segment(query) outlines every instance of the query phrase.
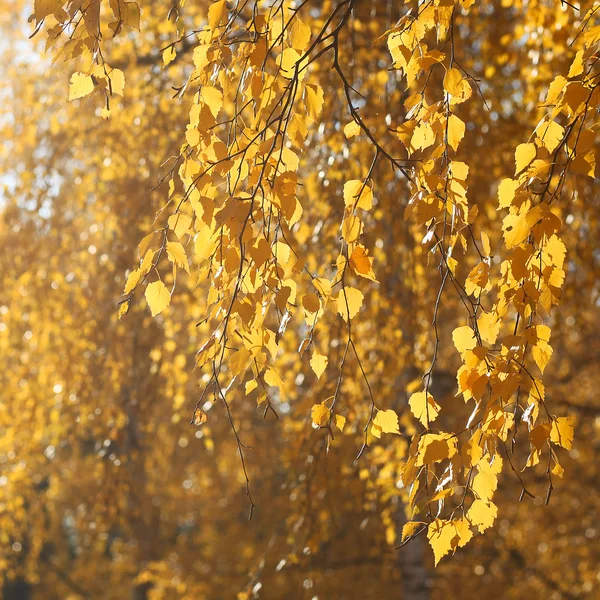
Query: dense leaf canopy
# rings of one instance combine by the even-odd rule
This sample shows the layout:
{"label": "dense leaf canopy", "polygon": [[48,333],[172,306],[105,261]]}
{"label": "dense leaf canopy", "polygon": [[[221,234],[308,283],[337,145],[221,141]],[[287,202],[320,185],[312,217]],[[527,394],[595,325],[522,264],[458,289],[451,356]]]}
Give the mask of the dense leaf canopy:
{"label": "dense leaf canopy", "polygon": [[286,0],[37,0],[31,5],[4,0],[0,17],[3,70],[0,163],[0,347],[4,360],[0,414],[0,559],[4,598],[208,599],[225,598],[454,598],[489,592],[493,598],[591,598],[598,593],[598,401],[600,214],[596,132],[600,124],[600,4],[551,0],[292,1]]}

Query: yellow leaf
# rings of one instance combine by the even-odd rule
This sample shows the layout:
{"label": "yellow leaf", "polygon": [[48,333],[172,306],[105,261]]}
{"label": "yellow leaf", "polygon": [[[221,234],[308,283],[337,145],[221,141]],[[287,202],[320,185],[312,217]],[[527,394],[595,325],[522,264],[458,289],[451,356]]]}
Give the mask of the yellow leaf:
{"label": "yellow leaf", "polygon": [[189,274],[189,268],[188,259],[186,254],[184,248],[181,243],[168,241],[166,244],[167,255],[170,261],[174,264],[185,269]]}
{"label": "yellow leaf", "polygon": [[536,156],[536,146],[532,143],[525,143],[518,145],[515,151],[515,166],[516,164],[515,174],[517,174],[524,170],[533,160]]}
{"label": "yellow leaf", "polygon": [[140,267],[140,271],[142,276],[149,272],[153,265],[153,261],[154,259],[155,253],[152,249],[148,249],[145,254],[141,262]]}
{"label": "yellow leaf", "polygon": [[455,68],[451,68],[446,72],[443,83],[444,88],[449,95],[450,93],[450,105],[462,103],[471,97],[472,91],[470,84],[462,75],[459,70]]}
{"label": "yellow leaf", "polygon": [[547,365],[553,353],[552,347],[546,342],[540,339],[537,344],[532,348],[532,355],[536,364],[542,373],[544,372]]}
{"label": "yellow leaf", "polygon": [[465,134],[465,123],[459,118],[453,114],[451,114],[448,120],[448,144],[456,151]]}
{"label": "yellow leaf", "polygon": [[403,541],[407,538],[411,536],[425,524],[425,523],[417,521],[409,521],[402,527],[402,533],[401,540]]}
{"label": "yellow leaf", "polygon": [[350,214],[345,217],[342,223],[342,236],[347,243],[350,244],[354,242],[359,238],[362,231],[362,222],[358,216]]}
{"label": "yellow leaf", "polygon": [[210,86],[203,86],[201,92],[202,99],[208,107],[214,117],[216,118],[222,107],[223,103],[223,95],[220,89]]}
{"label": "yellow leaf", "polygon": [[171,63],[176,57],[176,50],[173,44],[164,50],[162,54],[163,65],[165,66]]}
{"label": "yellow leaf", "polygon": [[477,429],[470,439],[462,446],[462,456],[465,467],[470,468],[475,466],[479,463],[483,456],[483,450],[482,446],[485,442],[483,438],[483,433],[481,429]]}
{"label": "yellow leaf", "polygon": [[171,295],[162,281],[156,281],[148,285],[145,292],[145,296],[153,317],[160,313],[170,305]]}
{"label": "yellow leaf", "polygon": [[358,313],[362,305],[364,297],[362,293],[358,289],[347,286],[341,290],[337,298],[337,306],[338,312],[342,317],[346,321],[355,317]]}
{"label": "yellow leaf", "polygon": [[325,370],[327,366],[328,361],[328,357],[320,354],[315,350],[311,358],[310,363],[311,367],[319,379]]}
{"label": "yellow leaf", "polygon": [[317,312],[320,308],[320,302],[317,294],[311,292],[305,295],[302,299],[302,304],[306,311],[313,313]]}
{"label": "yellow leaf", "polygon": [[489,237],[486,233],[482,231],[481,233],[482,251],[483,255],[487,257],[491,256],[491,246]]}
{"label": "yellow leaf", "polygon": [[210,29],[214,30],[218,26],[224,21],[227,14],[227,7],[226,0],[219,0],[214,2],[211,5],[208,10],[208,22]]}
{"label": "yellow leaf", "polygon": [[290,42],[293,48],[300,51],[304,51],[310,43],[311,31],[310,27],[304,23],[298,18],[296,18],[290,30]]}
{"label": "yellow leaf", "polygon": [[574,421],[573,417],[560,417],[553,420],[550,435],[550,439],[552,443],[559,445],[567,450],[571,450],[574,436]]}
{"label": "yellow leaf", "polygon": [[472,539],[473,535],[470,525],[467,519],[463,517],[463,518],[452,521],[455,527],[458,535],[458,539],[455,539],[454,542],[458,547],[463,547]]}
{"label": "yellow leaf", "polygon": [[122,302],[119,307],[118,312],[118,321],[122,320],[125,315],[129,312],[130,304],[130,300],[125,301],[127,302]]}
{"label": "yellow leaf", "polygon": [[377,281],[372,268],[373,258],[368,256],[364,246],[357,244],[352,252],[349,261],[350,265],[357,275],[373,281]]}
{"label": "yellow leaf", "polygon": [[83,97],[91,93],[94,89],[94,84],[91,76],[78,72],[76,72],[71,76],[69,90],[69,101]]}
{"label": "yellow leaf", "polygon": [[345,183],[343,192],[344,200],[346,206],[356,207],[367,210],[371,210],[373,197],[371,188],[367,184],[360,180],[352,180]]}
{"label": "yellow leaf", "polygon": [[525,212],[520,214],[509,214],[504,218],[502,227],[503,231],[503,235],[507,248],[510,249],[518,245],[526,239],[532,231],[527,222],[527,216]]}
{"label": "yellow leaf", "polygon": [[339,431],[343,431],[344,427],[345,427],[346,419],[344,416],[340,415],[335,415],[336,426],[341,430]]}
{"label": "yellow leaf", "polygon": [[255,389],[259,386],[256,380],[252,380],[245,383],[245,394],[248,395]]}
{"label": "yellow leaf", "polygon": [[543,250],[551,259],[551,264],[558,268],[562,269],[566,255],[567,250],[563,241],[555,235],[552,235],[543,248]]}
{"label": "yellow leaf", "polygon": [[110,88],[113,94],[123,96],[124,92],[125,80],[124,72],[119,69],[112,69],[109,74],[110,84]]}
{"label": "yellow leaf", "polygon": [[497,508],[495,504],[491,502],[485,502],[484,500],[476,499],[467,512],[467,518],[472,525],[477,527],[480,533],[481,533],[493,525],[497,515]]}
{"label": "yellow leaf", "polygon": [[446,433],[435,434],[427,433],[420,438],[418,445],[418,453],[416,462],[417,466],[439,462],[446,459],[451,458],[457,453],[457,438]]}
{"label": "yellow leaf", "polygon": [[344,128],[344,132],[345,136],[349,139],[360,134],[361,132],[361,128],[359,124],[355,121],[351,121],[350,123],[346,124]]}
{"label": "yellow leaf", "polygon": [[412,394],[409,400],[410,409],[413,414],[421,423],[424,427],[429,427],[429,423],[435,420],[439,414],[441,408],[435,401],[432,395],[423,391]]}
{"label": "yellow leaf", "polygon": [[330,410],[325,403],[314,404],[311,410],[311,416],[314,423],[320,427],[326,426],[329,421],[330,417]]}
{"label": "yellow leaf", "polygon": [[494,313],[487,313],[483,312],[478,319],[478,327],[481,338],[484,342],[491,344],[495,343],[500,331],[500,326],[501,324],[497,317]]}
{"label": "yellow leaf", "polygon": [[270,386],[279,388],[280,392],[282,392],[284,387],[283,381],[277,372],[273,369],[269,367],[265,372],[264,377],[263,377],[266,384]]}
{"label": "yellow leaf", "polygon": [[212,335],[211,338],[206,342],[203,345],[198,351],[196,355],[196,366],[201,367],[208,362],[214,360],[218,354],[221,350],[221,345],[219,341]]}
{"label": "yellow leaf", "polygon": [[498,196],[499,204],[500,208],[506,208],[510,206],[515,196],[515,192],[519,186],[519,182],[513,179],[507,178],[502,181],[499,186],[498,191]]}
{"label": "yellow leaf", "polygon": [[37,24],[46,17],[54,13],[60,9],[64,3],[64,0],[35,0],[34,5],[34,12]]}
{"label": "yellow leaf", "polygon": [[562,479],[564,474],[564,469],[557,461],[551,470],[552,473]]}
{"label": "yellow leaf", "polygon": [[559,74],[552,82],[549,86],[545,104],[551,105],[554,104],[567,85],[567,79],[560,75]]}
{"label": "yellow leaf", "polygon": [[429,524],[427,535],[430,545],[434,553],[434,562],[436,567],[439,561],[453,549],[453,542],[457,535],[457,531],[451,521],[445,521],[441,519],[437,519]]}
{"label": "yellow leaf", "polygon": [[411,140],[411,145],[414,150],[425,149],[432,145],[435,141],[436,137],[434,132],[430,124],[426,122],[422,122],[414,130]]}
{"label": "yellow leaf", "polygon": [[474,332],[469,326],[463,326],[455,329],[452,334],[453,341],[456,348],[461,355],[467,351],[473,349],[477,344]]}
{"label": "yellow leaf", "polygon": [[229,360],[229,367],[232,375],[236,376],[245,370],[252,356],[251,352],[249,352],[246,348],[242,347],[231,356]]}
{"label": "yellow leaf", "polygon": [[543,123],[536,131],[538,138],[548,150],[550,152],[554,152],[563,139],[565,134],[564,128],[553,120]]}
{"label": "yellow leaf", "polygon": [[450,169],[453,179],[463,182],[466,182],[468,176],[469,170],[469,166],[465,163],[461,161],[452,161],[450,164]]}
{"label": "yellow leaf", "polygon": [[197,408],[194,412],[192,424],[195,426],[199,426],[203,424],[207,421],[208,417],[207,413],[199,408]]}
{"label": "yellow leaf", "polygon": [[192,218],[184,213],[177,213],[170,216],[168,220],[169,228],[173,230],[178,239],[182,239],[184,235],[190,232],[190,230],[192,223]]}
{"label": "yellow leaf", "polygon": [[305,92],[305,102],[308,114],[312,119],[316,119],[322,110],[324,102],[324,93],[322,88],[316,85],[308,84],[304,86]]}
{"label": "yellow leaf", "polygon": [[568,78],[572,78],[576,77],[582,73],[584,69],[584,50],[579,50],[576,54],[574,59],[570,67],[568,74],[567,73]]}
{"label": "yellow leaf", "polygon": [[[484,460],[479,463],[477,467],[478,472],[473,478],[471,488],[476,497],[487,502],[491,500],[498,485],[498,479],[497,474],[493,468],[491,468],[488,462]],[[495,461],[499,458],[499,456],[495,460]]]}
{"label": "yellow leaf", "polygon": [[295,76],[296,70],[296,65],[303,55],[294,48],[286,48],[281,54],[279,59],[280,73],[285,79],[291,79]]}
{"label": "yellow leaf", "polygon": [[472,295],[476,293],[481,294],[487,286],[489,277],[489,263],[486,261],[480,261],[470,272],[465,283],[465,290],[467,294]]}
{"label": "yellow leaf", "polygon": [[387,410],[382,410],[378,411],[374,419],[373,424],[379,428],[384,433],[390,433],[399,434],[399,421],[398,416],[394,410],[391,409]]}
{"label": "yellow leaf", "polygon": [[140,269],[134,269],[128,276],[124,290],[124,294],[129,294],[136,286],[139,282],[142,276],[142,273]]}

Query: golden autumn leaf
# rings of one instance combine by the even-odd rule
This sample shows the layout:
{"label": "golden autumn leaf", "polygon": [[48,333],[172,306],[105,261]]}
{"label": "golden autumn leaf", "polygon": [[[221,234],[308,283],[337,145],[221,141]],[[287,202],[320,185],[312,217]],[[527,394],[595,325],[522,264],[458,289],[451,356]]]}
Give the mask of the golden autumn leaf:
{"label": "golden autumn leaf", "polygon": [[69,101],[84,97],[93,92],[94,88],[94,83],[92,77],[83,73],[77,72],[71,76],[69,88]]}
{"label": "golden autumn leaf", "polygon": [[174,264],[185,269],[189,274],[189,264],[187,256],[183,247],[180,242],[175,242],[167,241],[166,246],[166,250],[170,261]]}
{"label": "golden autumn leaf", "polygon": [[184,213],[177,213],[168,218],[168,226],[172,229],[179,240],[182,240],[186,234],[190,232],[192,222],[192,218],[188,215]]}
{"label": "golden autumn leaf", "polygon": [[34,5],[34,10],[35,18],[38,23],[42,21],[46,17],[54,13],[61,8],[64,3],[64,0],[35,0]]}
{"label": "golden autumn leaf", "polygon": [[458,147],[464,136],[465,132],[465,123],[459,118],[455,114],[451,114],[448,120],[448,142],[451,147],[456,151],[458,150]]}
{"label": "golden autumn leaf", "polygon": [[344,218],[342,225],[342,235],[345,241],[349,244],[357,241],[360,236],[362,232],[363,226],[362,222],[358,216],[351,214]]}
{"label": "golden autumn leaf", "polygon": [[430,433],[426,433],[419,439],[418,448],[418,452],[416,458],[416,465],[421,466],[427,464],[431,464],[451,458],[457,453],[457,440],[453,437],[444,433],[436,434]]}
{"label": "golden autumn leaf", "polygon": [[571,450],[574,437],[574,419],[571,417],[559,417],[552,420],[552,425],[550,433],[550,441],[568,450]]}
{"label": "golden autumn leaf", "polygon": [[302,297],[302,304],[306,311],[310,313],[316,313],[320,308],[320,302],[317,294],[311,292]]}
{"label": "golden autumn leaf", "polygon": [[218,89],[214,87],[210,86],[203,86],[201,90],[201,95],[202,99],[206,104],[214,117],[217,117],[222,107],[223,103],[223,96],[222,92]]}
{"label": "golden autumn leaf", "polygon": [[279,61],[281,71],[281,75],[287,79],[292,79],[295,75],[297,64],[302,57],[302,53],[293,48],[286,48],[281,54]]}
{"label": "golden autumn leaf", "polygon": [[199,408],[195,408],[197,409],[194,411],[192,423],[194,426],[198,426],[202,425],[207,422],[208,418],[208,416],[206,412]]}
{"label": "golden autumn leaf", "polygon": [[322,375],[327,367],[328,360],[327,356],[321,354],[314,350],[310,362],[311,367],[319,380]]}
{"label": "golden autumn leaf", "polygon": [[478,344],[474,333],[471,327],[467,326],[463,326],[455,329],[452,334],[454,345],[459,353],[463,354],[467,351],[472,349]]}
{"label": "golden autumn leaf", "polygon": [[453,550],[453,542],[457,535],[456,529],[450,521],[445,521],[441,519],[437,519],[428,525],[427,535],[430,545],[434,553],[434,564],[437,565],[441,559]]}
{"label": "golden autumn leaf", "polygon": [[311,415],[313,423],[321,427],[326,426],[329,421],[331,414],[330,410],[325,403],[314,404],[311,410]]}
{"label": "golden autumn leaf", "polygon": [[214,29],[221,25],[226,18],[228,13],[226,0],[215,0],[210,6],[208,10],[208,23],[210,28]]}
{"label": "golden autumn leaf", "polygon": [[349,139],[358,135],[361,133],[361,127],[356,121],[352,121],[344,126],[344,135]]}
{"label": "golden autumn leaf", "polygon": [[155,282],[151,283],[146,287],[145,296],[153,317],[165,310],[170,305],[171,299],[171,295],[164,283],[160,280]]}
{"label": "golden autumn leaf", "polygon": [[436,419],[440,412],[441,408],[435,401],[432,395],[423,391],[414,393],[410,396],[409,401],[410,410],[416,418],[420,421],[423,426],[428,427],[430,423]]}
{"label": "golden autumn leaf", "polygon": [[409,521],[405,523],[402,529],[402,541],[411,536],[415,534],[419,529],[423,527],[426,523],[418,521]]}
{"label": "golden autumn leaf", "polygon": [[163,51],[162,55],[163,65],[166,66],[175,60],[177,53],[174,45],[170,45]]}
{"label": "golden autumn leaf", "polygon": [[137,285],[140,281],[142,277],[142,273],[141,269],[135,269],[129,273],[125,286],[124,290],[124,294],[129,294]]}
{"label": "golden autumn leaf", "polygon": [[311,36],[311,31],[310,26],[298,19],[296,19],[293,24],[290,31],[290,42],[293,48],[299,51],[304,51],[309,44]]}
{"label": "golden autumn leaf", "polygon": [[444,88],[450,96],[450,105],[459,104],[469,99],[472,94],[472,89],[467,79],[465,79],[459,70],[455,68],[451,68],[446,71],[443,82]]}
{"label": "golden autumn leaf", "polygon": [[372,423],[376,426],[384,433],[392,433],[399,434],[399,422],[397,413],[391,409],[386,410],[378,410]]}
{"label": "golden autumn leaf", "polygon": [[337,310],[344,320],[353,319],[358,314],[363,303],[364,297],[361,291],[355,288],[345,286],[339,293],[337,299]]}
{"label": "golden autumn leaf", "polygon": [[373,195],[370,186],[366,183],[360,180],[352,180],[345,183],[343,191],[344,201],[346,206],[368,210],[372,208]]}
{"label": "golden autumn leaf", "polygon": [[532,162],[536,155],[536,146],[532,143],[524,143],[518,145],[515,151],[515,174],[518,174],[526,168]]}
{"label": "golden autumn leaf", "polygon": [[542,124],[536,131],[538,138],[548,150],[550,152],[554,152],[562,140],[565,134],[565,131],[563,127],[555,121],[548,121]]}
{"label": "golden autumn leaf", "polygon": [[518,181],[508,178],[503,179],[498,188],[498,192],[499,206],[502,208],[508,208],[511,204],[515,196],[515,193],[520,184]]}
{"label": "golden autumn leaf", "polygon": [[252,355],[246,348],[241,348],[233,354],[229,360],[229,367],[232,375],[236,376],[244,371],[247,367]]}
{"label": "golden autumn leaf", "polygon": [[373,281],[377,281],[372,266],[373,262],[373,258],[369,256],[367,251],[364,246],[357,244],[353,250],[349,260],[350,265],[356,274],[360,276]]}
{"label": "golden autumn leaf", "polygon": [[493,526],[498,513],[496,505],[492,502],[488,502],[476,498],[467,512],[467,518],[471,525],[476,526],[480,533]]}

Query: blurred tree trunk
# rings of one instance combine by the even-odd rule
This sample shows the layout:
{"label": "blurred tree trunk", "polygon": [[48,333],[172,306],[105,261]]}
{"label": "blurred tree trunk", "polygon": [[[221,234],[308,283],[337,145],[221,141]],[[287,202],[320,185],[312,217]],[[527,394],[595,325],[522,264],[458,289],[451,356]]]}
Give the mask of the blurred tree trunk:
{"label": "blurred tree trunk", "polygon": [[12,581],[4,580],[2,587],[2,596],[3,600],[30,600],[32,596],[31,595],[32,590],[31,585],[22,578],[18,578]]}
{"label": "blurred tree trunk", "polygon": [[[400,572],[402,593],[400,597],[403,600],[430,600],[430,587],[428,583],[430,576],[429,570],[426,563],[427,559],[427,541],[425,535],[421,534],[402,547],[396,550],[397,554],[397,561]],[[407,522],[404,505],[399,504],[396,517],[397,529],[397,537],[398,543],[401,539],[401,534],[403,526]]]}
{"label": "blurred tree trunk", "polygon": [[140,585],[133,586],[132,595],[132,600],[148,600],[148,594],[152,587],[152,585],[149,581]]}

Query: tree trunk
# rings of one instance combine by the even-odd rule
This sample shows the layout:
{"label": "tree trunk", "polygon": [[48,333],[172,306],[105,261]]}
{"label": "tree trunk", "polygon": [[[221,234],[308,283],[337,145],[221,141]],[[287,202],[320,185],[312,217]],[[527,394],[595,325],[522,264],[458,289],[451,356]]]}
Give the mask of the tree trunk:
{"label": "tree trunk", "polygon": [[31,600],[31,585],[22,578],[17,578],[17,579],[10,581],[5,580],[2,587],[2,598],[5,600]]}
{"label": "tree trunk", "polygon": [[[429,570],[426,563],[427,551],[427,541],[425,535],[421,534],[402,547],[397,550],[397,560],[401,575],[401,587],[402,589],[401,600],[429,600],[431,582]],[[405,514],[405,507],[399,502],[396,514],[397,534],[397,541],[401,540],[401,536],[402,528],[407,521]]]}

